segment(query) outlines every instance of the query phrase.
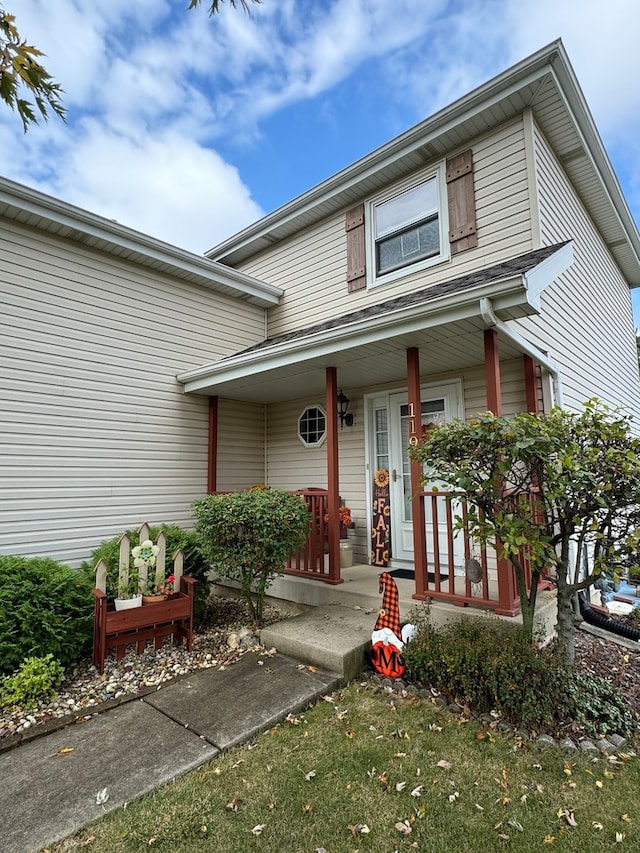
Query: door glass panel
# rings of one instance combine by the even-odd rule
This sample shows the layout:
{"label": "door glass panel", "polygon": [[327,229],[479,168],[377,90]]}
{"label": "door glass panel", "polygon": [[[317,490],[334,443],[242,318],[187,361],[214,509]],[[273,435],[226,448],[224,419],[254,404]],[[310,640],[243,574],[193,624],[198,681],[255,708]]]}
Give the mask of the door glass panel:
{"label": "door glass panel", "polygon": [[[406,523],[412,521],[411,481],[409,451],[409,408],[408,403],[400,406],[402,461],[403,501],[403,519]],[[446,422],[445,402],[444,397],[431,400],[421,402],[421,427],[429,427],[438,426]]]}
{"label": "door glass panel", "polygon": [[387,408],[374,410],[375,436],[374,434],[375,448],[375,470],[389,470],[389,440],[388,417],[388,412]]}

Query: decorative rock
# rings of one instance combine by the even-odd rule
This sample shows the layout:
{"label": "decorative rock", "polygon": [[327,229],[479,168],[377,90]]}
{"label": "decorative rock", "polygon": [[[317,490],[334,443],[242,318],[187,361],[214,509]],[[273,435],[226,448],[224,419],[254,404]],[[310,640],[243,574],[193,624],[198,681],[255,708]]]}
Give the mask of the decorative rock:
{"label": "decorative rock", "polygon": [[605,738],[600,738],[596,743],[597,748],[602,752],[612,755],[616,753],[616,748],[612,742]]}
{"label": "decorative rock", "polygon": [[627,739],[618,734],[611,734],[608,738],[611,743],[617,748],[615,749],[620,749],[627,744]]}
{"label": "decorative rock", "polygon": [[579,747],[583,752],[598,752],[597,746],[590,740],[585,740],[580,742]]}
{"label": "decorative rock", "polygon": [[556,746],[557,744],[556,740],[551,735],[545,734],[541,734],[536,740],[536,744],[543,746]]}
{"label": "decorative rock", "polygon": [[569,751],[577,751],[578,747],[577,747],[576,743],[569,738],[565,738],[559,742],[559,746],[563,749]]}

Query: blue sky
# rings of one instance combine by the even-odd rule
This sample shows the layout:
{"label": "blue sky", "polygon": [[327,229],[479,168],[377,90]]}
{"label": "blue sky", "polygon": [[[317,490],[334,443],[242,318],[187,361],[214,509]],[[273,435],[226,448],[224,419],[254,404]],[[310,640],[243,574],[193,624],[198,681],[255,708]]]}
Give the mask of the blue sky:
{"label": "blue sky", "polygon": [[[265,0],[248,15],[225,4],[214,18],[207,17],[207,6],[188,13],[186,0],[3,0],[6,10],[13,13],[23,36],[47,53],[45,64],[63,87],[69,115],[65,125],[55,117],[24,135],[18,116],[0,109],[0,174],[167,241],[200,253],[327,177],[556,38],[562,38],[637,223],[640,219],[640,104],[637,0],[362,0]],[[640,327],[640,294],[633,299]]]}

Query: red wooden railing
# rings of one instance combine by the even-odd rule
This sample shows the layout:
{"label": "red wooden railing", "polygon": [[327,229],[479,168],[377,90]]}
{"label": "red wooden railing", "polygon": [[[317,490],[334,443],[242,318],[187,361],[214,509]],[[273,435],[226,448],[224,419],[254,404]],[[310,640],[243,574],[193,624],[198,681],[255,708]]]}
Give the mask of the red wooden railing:
{"label": "red wooden railing", "polygon": [[[413,596],[421,600],[431,599],[451,602],[460,606],[474,606],[493,610],[501,615],[517,615],[520,607],[513,566],[509,560],[498,557],[495,551],[471,541],[467,525],[467,503],[463,494],[440,491],[436,493],[429,491],[418,494],[430,526],[426,541],[426,576],[416,579],[416,588],[422,591]],[[531,582],[531,573],[525,547],[521,554],[528,586]],[[463,518],[463,529],[454,531],[456,517]],[[420,561],[416,561],[417,573]]]}
{"label": "red wooden railing", "polygon": [[305,547],[291,556],[285,570],[288,575],[295,575],[313,578],[329,582],[331,578],[328,556],[328,523],[325,519],[328,511],[328,490],[315,489],[295,491],[306,501],[310,515],[310,523],[309,534]]}

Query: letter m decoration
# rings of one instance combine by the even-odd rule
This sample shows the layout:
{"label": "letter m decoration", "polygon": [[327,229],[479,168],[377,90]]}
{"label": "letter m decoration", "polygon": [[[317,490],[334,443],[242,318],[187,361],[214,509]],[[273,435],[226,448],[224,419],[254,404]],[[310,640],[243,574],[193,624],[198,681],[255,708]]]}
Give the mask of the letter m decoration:
{"label": "letter m decoration", "polygon": [[395,646],[379,641],[372,646],[371,655],[371,663],[375,670],[384,675],[391,678],[399,678],[405,673],[405,666],[401,654]]}

